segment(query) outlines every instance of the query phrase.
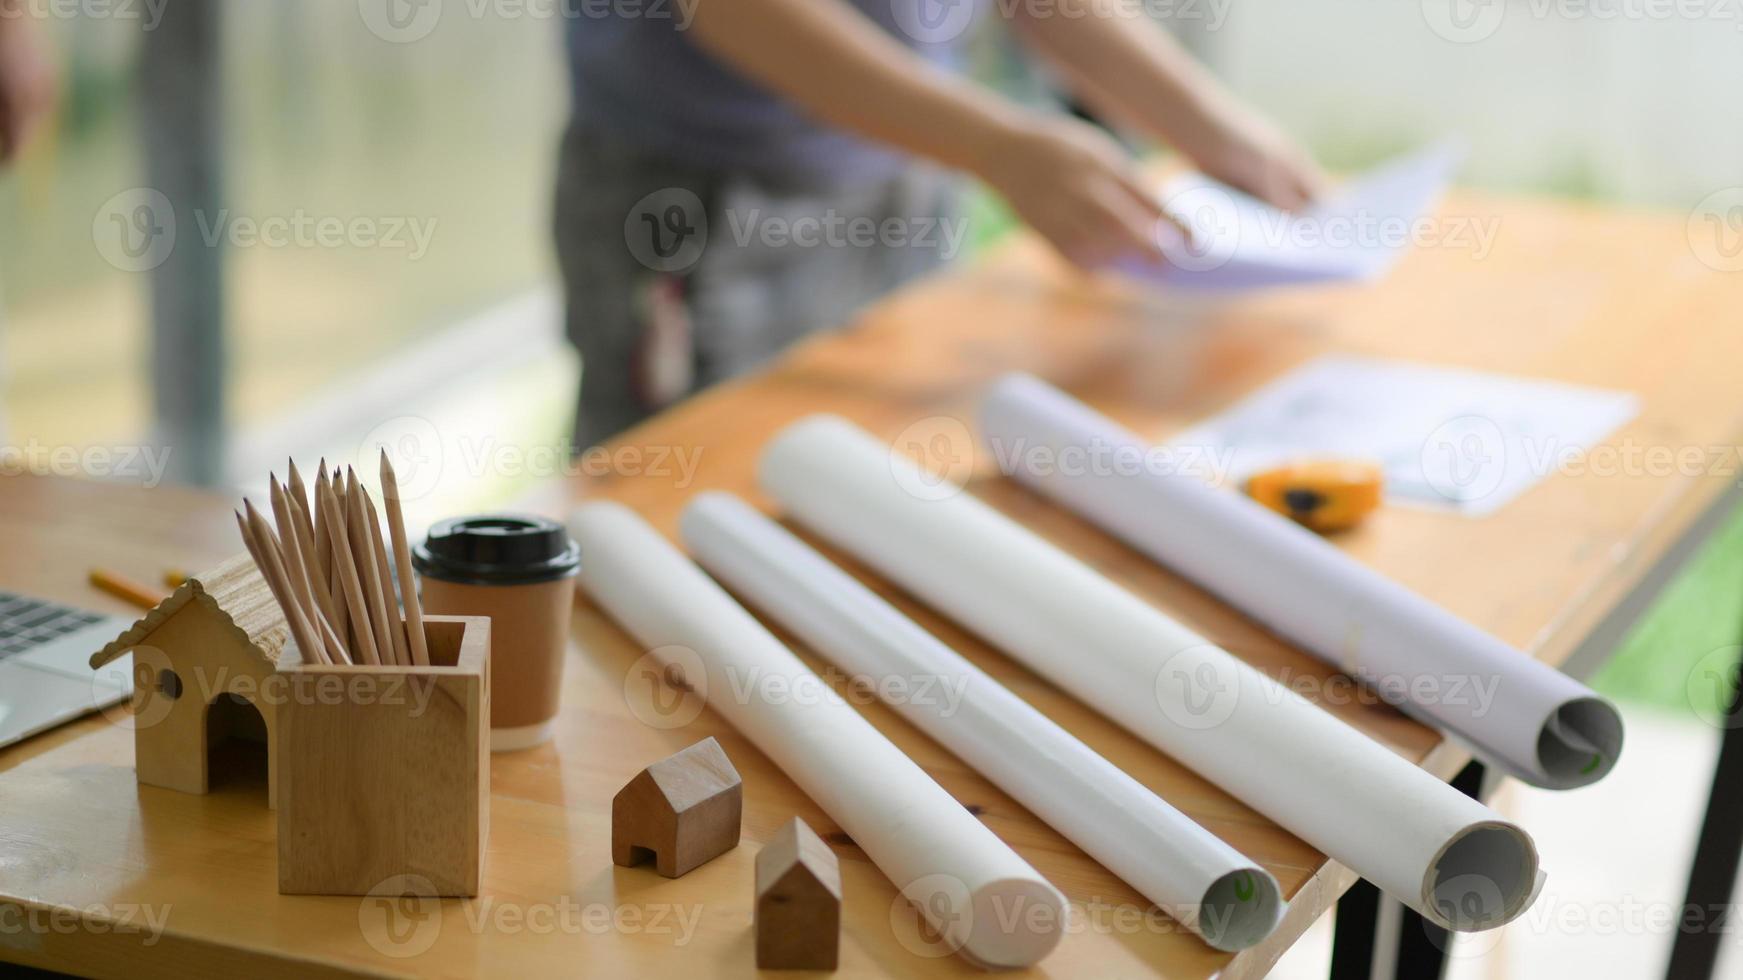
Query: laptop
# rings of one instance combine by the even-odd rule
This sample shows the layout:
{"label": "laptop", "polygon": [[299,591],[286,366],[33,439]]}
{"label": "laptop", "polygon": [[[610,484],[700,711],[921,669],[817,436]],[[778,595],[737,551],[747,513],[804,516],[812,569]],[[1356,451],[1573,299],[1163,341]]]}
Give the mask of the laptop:
{"label": "laptop", "polygon": [[0,747],[126,699],[131,694],[132,655],[127,654],[93,672],[88,658],[131,626],[133,620],[80,610],[41,599],[0,591]]}

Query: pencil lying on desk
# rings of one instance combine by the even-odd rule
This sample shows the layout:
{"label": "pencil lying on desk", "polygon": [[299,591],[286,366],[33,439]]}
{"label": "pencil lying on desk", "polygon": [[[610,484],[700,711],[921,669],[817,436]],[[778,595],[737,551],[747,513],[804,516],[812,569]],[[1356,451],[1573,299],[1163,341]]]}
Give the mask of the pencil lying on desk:
{"label": "pencil lying on desk", "polygon": [[117,573],[94,567],[89,573],[89,583],[100,591],[147,611],[155,608],[162,601],[163,596],[148,587]]}

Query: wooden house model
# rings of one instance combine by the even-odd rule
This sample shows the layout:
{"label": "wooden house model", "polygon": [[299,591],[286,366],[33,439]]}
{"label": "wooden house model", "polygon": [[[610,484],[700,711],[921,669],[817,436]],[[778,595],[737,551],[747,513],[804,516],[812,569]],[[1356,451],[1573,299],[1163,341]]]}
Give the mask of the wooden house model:
{"label": "wooden house model", "polygon": [[288,626],[267,585],[246,555],[237,556],[202,575],[189,579],[168,598],[90,659],[94,670],[132,650],[134,691],[132,704],[138,781],[196,795],[210,791],[212,750],[228,739],[258,740],[265,744],[269,806],[277,806],[276,707],[281,699],[272,693],[280,659],[290,642]]}
{"label": "wooden house model", "polygon": [[245,553],[191,579],[90,660],[95,669],[132,650],[134,733],[139,782],[199,795],[213,788],[213,750],[227,739],[263,742],[269,806],[277,810],[280,893],[364,895],[396,875],[415,879],[439,896],[477,895],[488,833],[490,620],[482,617],[424,616],[429,666],[306,664],[268,587]]}
{"label": "wooden house model", "polygon": [[831,849],[804,821],[794,817],[757,855],[755,871],[755,904],[756,956],[758,969],[835,970],[838,962],[842,890],[838,859]]}
{"label": "wooden house model", "polygon": [[742,785],[739,775],[714,737],[709,737],[643,769],[614,796],[612,808],[612,855],[615,865],[633,866],[651,858],[659,875],[676,878],[738,845],[742,811]]}

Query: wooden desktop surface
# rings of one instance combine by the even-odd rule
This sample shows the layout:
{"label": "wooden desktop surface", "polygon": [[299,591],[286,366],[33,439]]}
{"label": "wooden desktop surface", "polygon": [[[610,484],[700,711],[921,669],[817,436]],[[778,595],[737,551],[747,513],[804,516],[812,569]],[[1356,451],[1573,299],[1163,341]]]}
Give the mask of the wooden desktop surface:
{"label": "wooden desktop surface", "polygon": [[[1333,675],[1177,577],[991,472],[990,459],[968,453],[976,392],[1002,371],[1029,369],[1156,439],[1225,408],[1303,360],[1328,351],[1394,357],[1634,391],[1643,412],[1604,444],[1623,465],[1557,473],[1488,519],[1390,507],[1338,543],[1355,556],[1550,663],[1562,663],[1732,491],[1743,419],[1741,275],[1709,271],[1690,251],[1683,218],[1460,193],[1441,216],[1500,222],[1490,253],[1452,246],[1418,249],[1379,287],[1308,290],[1227,302],[1077,281],[1033,242],[1021,241],[983,264],[920,284],[870,309],[850,330],[806,343],[765,371],[682,404],[613,442],[616,476],[584,478],[544,493],[543,505],[559,513],[577,493],[625,500],[670,535],[683,502],[700,489],[733,489],[761,503],[752,476],[757,450],[778,427],[812,411],[835,411],[972,479],[974,492],[1264,670],[1315,685]],[[904,915],[893,887],[811,801],[710,711],[674,728],[645,725],[630,709],[649,694],[636,646],[584,599],[577,604],[559,735],[549,746],[493,757],[491,833],[483,896],[433,907],[276,894],[274,823],[260,781],[243,779],[202,798],[135,784],[131,734],[98,715],[0,752],[0,901],[0,959],[105,975],[361,973],[740,977],[754,972],[750,896],[755,850],[794,814],[806,819],[840,855],[846,899],[839,976],[976,974],[964,961],[897,938]],[[1276,874],[1291,904],[1272,939],[1237,956],[1217,953],[1153,915],[1134,891],[884,707],[863,704],[866,715],[1068,895],[1078,926],[1032,974],[1077,977],[1260,976],[1353,881],[1347,870],[881,581],[866,579],[932,630],[1135,777]],[[83,585],[91,564],[152,580],[167,565],[202,567],[238,550],[227,501],[173,488],[146,490],[60,479],[0,477],[0,586],[115,611],[125,608]],[[675,881],[609,862],[609,798],[642,766],[709,734],[718,737],[745,778],[744,842],[735,850]],[[1334,684],[1328,709],[1445,779],[1467,759],[1435,734]],[[26,908],[86,909],[82,927],[3,928]],[[1723,461],[1687,474],[1644,463],[1654,446]],[[115,916],[143,924],[147,913],[168,916],[158,937],[106,928]],[[677,452],[699,454],[692,480],[680,479]]]}

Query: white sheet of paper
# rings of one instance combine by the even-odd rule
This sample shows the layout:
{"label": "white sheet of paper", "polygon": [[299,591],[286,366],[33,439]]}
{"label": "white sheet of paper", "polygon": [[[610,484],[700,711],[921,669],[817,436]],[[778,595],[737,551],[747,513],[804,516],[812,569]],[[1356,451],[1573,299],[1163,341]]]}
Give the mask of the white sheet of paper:
{"label": "white sheet of paper", "polygon": [[1177,436],[1171,444],[1203,453],[1225,479],[1239,481],[1257,471],[1312,457],[1373,459],[1384,467],[1387,501],[1447,509],[1474,517],[1495,511],[1561,467],[1575,461],[1638,413],[1638,399],[1629,393],[1395,361],[1334,355],[1317,359],[1271,383],[1225,413]]}
{"label": "white sheet of paper", "polygon": [[1167,212],[1193,231],[1194,242],[1166,245],[1167,265],[1128,263],[1120,267],[1125,273],[1174,285],[1217,290],[1242,290],[1271,286],[1350,281],[1374,281],[1384,276],[1411,245],[1414,230],[1431,212],[1464,155],[1461,145],[1448,141],[1406,154],[1337,186],[1315,205],[1295,213],[1285,212],[1200,174],[1187,174],[1168,181],[1159,191]]}

